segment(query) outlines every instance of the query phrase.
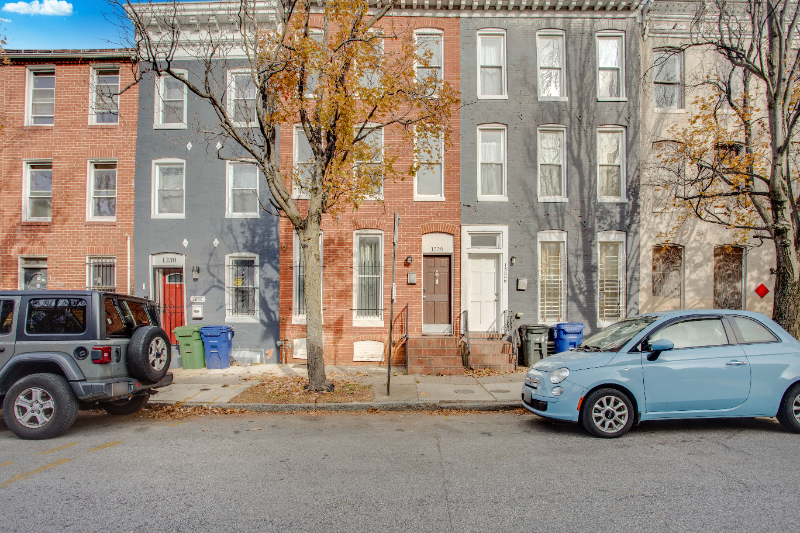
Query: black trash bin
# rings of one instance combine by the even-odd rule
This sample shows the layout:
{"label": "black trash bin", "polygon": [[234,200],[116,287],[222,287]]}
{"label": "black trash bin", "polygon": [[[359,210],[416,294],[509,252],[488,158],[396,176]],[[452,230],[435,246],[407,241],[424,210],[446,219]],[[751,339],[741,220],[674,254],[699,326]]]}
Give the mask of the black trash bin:
{"label": "black trash bin", "polygon": [[548,356],[548,338],[549,326],[543,325],[522,325],[519,329],[522,346],[522,364],[526,367],[530,367],[537,361]]}

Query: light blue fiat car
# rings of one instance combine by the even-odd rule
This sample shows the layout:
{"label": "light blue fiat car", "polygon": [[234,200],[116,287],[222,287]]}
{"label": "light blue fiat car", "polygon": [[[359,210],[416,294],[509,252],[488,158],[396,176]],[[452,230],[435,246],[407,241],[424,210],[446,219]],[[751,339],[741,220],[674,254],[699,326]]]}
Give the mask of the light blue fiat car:
{"label": "light blue fiat car", "polygon": [[773,321],[758,313],[727,310],[682,310],[637,316],[617,322],[588,338],[574,350],[557,354],[540,360],[528,370],[522,390],[524,408],[540,416],[581,423],[588,432],[599,437],[613,438],[623,435],[635,424],[645,420],[732,417],[775,417],[789,431],[800,432],[800,343]]}

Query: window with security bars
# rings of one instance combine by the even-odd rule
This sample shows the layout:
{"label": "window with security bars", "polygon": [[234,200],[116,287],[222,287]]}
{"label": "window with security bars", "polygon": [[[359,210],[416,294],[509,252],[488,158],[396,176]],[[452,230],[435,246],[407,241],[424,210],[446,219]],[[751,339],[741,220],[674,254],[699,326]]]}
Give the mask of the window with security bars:
{"label": "window with security bars", "polygon": [[255,257],[229,257],[228,258],[226,281],[227,301],[227,318],[258,318],[258,264]]}
{"label": "window with security bars", "polygon": [[382,319],[383,315],[382,294],[383,277],[381,235],[357,235],[356,252],[356,318]]}
{"label": "window with security bars", "polygon": [[681,307],[683,296],[682,292],[683,286],[682,276],[683,270],[683,248],[675,245],[658,245],[653,248],[653,269],[652,274],[653,296],[662,298],[677,308]]}
{"label": "window with security bars", "polygon": [[119,103],[120,81],[120,73],[119,68],[106,68],[94,70],[94,98],[93,107],[95,124],[117,124],[119,120]]}
{"label": "window with security bars", "polygon": [[626,262],[623,242],[601,242],[599,251],[600,255],[599,260],[598,298],[599,322],[615,322],[625,317],[626,285],[625,275],[626,271]]}
{"label": "window with security bars", "polygon": [[714,247],[714,309],[730,309],[743,310],[743,305],[744,249],[738,246],[724,245]]}
{"label": "window with security bars", "polygon": [[116,291],[115,262],[115,257],[89,257],[87,264],[87,276],[88,278],[87,289],[111,292]]}
{"label": "window with security bars", "polygon": [[566,321],[566,265],[565,242],[558,241],[540,242],[539,297],[539,322],[561,322]]}
{"label": "window with security bars", "polygon": [[55,70],[36,70],[30,72],[30,102],[29,125],[54,125],[55,86]]}

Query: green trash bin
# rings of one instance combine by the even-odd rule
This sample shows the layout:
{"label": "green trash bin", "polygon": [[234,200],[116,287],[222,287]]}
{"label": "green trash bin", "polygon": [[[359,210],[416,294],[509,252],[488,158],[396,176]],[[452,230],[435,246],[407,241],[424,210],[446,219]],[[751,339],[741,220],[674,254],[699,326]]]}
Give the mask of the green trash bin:
{"label": "green trash bin", "polygon": [[200,328],[205,326],[202,324],[194,324],[174,328],[174,333],[179,345],[182,365],[183,369],[199,369],[206,367],[205,358],[204,345],[200,335]]}
{"label": "green trash bin", "polygon": [[519,327],[520,337],[522,344],[522,355],[523,359],[522,364],[526,367],[532,366],[535,362],[548,356],[548,338],[549,326],[543,325],[524,325]]}

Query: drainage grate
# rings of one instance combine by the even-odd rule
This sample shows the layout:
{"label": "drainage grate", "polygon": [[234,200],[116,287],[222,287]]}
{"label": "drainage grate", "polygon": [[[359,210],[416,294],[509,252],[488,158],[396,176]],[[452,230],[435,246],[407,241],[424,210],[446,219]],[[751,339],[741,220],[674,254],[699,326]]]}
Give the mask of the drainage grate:
{"label": "drainage grate", "polygon": [[460,394],[471,394],[475,392],[472,390],[467,390],[463,389],[461,390],[456,390],[453,392]]}

